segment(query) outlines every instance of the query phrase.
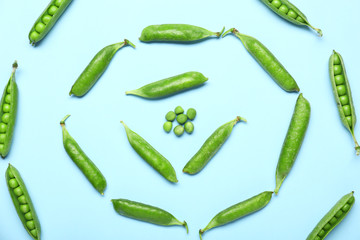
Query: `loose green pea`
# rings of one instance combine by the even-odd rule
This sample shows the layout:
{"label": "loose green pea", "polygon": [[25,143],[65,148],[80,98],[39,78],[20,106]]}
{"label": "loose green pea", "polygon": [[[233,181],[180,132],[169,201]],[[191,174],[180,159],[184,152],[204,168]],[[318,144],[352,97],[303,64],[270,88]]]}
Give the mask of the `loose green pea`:
{"label": "loose green pea", "polygon": [[40,22],[36,24],[35,29],[37,32],[42,33],[44,30],[46,26],[46,25],[41,22]]}
{"label": "loose green pea", "polygon": [[179,137],[179,136],[183,135],[184,131],[184,127],[181,125],[177,125],[174,129],[174,131],[175,135]]}
{"label": "loose green pea", "polygon": [[26,220],[32,220],[33,218],[32,214],[33,213],[29,212],[24,215],[24,216]]}
{"label": "loose green pea", "polygon": [[342,75],[337,75],[333,78],[335,78],[335,81],[336,85],[341,85],[345,83],[345,80],[344,75],[340,74]]}
{"label": "loose green pea", "polygon": [[279,11],[285,14],[287,14],[289,10],[287,6],[285,5],[281,5],[279,9]]}
{"label": "loose green pea", "polygon": [[0,134],[0,143],[4,144],[6,139],[6,134]]}
{"label": "loose green pea", "polygon": [[9,94],[7,94],[5,98],[5,102],[7,103],[11,103],[11,95]]}
{"label": "loose green pea", "polygon": [[168,134],[171,130],[172,128],[172,122],[168,121],[164,123],[163,128]]}
{"label": "loose green pea", "polygon": [[7,129],[7,125],[3,123],[0,123],[0,133],[5,133]]}
{"label": "loose green pea", "polygon": [[346,94],[346,89],[345,85],[340,85],[336,87],[337,91],[339,96],[342,96]]}
{"label": "loose green pea", "polygon": [[194,120],[194,119],[196,116],[196,110],[193,108],[189,108],[187,111],[186,115],[187,115],[190,120]]}
{"label": "loose green pea", "polygon": [[15,188],[19,186],[19,185],[16,179],[14,178],[9,180],[9,185],[11,188]]}
{"label": "loose green pea", "polygon": [[31,41],[37,41],[40,35],[38,35],[40,34],[35,31],[33,31],[30,35],[29,37]]}
{"label": "loose green pea", "polygon": [[179,114],[176,118],[177,122],[182,125],[188,120],[188,119],[187,115],[186,115],[182,113],[183,114]]}
{"label": "loose green pea", "polygon": [[339,210],[335,215],[335,217],[340,218],[342,216],[344,212],[341,210]]}
{"label": "loose green pea", "polygon": [[31,230],[35,229],[35,225],[33,220],[28,221],[26,222],[26,226],[27,226],[29,230]]}
{"label": "loose green pea", "polygon": [[25,214],[26,213],[30,211],[29,205],[27,204],[22,204],[24,205],[20,205],[20,208],[21,212]]}
{"label": "loose green pea", "polygon": [[8,113],[4,113],[2,117],[3,118],[1,118],[4,123],[8,124],[10,120],[10,114]]}
{"label": "loose green pea", "polygon": [[190,134],[194,131],[194,126],[192,122],[186,122],[184,126],[186,132]]}
{"label": "loose green pea", "polygon": [[165,115],[166,120],[171,122],[175,120],[176,116],[176,115],[173,111],[169,111],[166,115],[166,117]]}
{"label": "loose green pea", "polygon": [[296,21],[300,22],[301,23],[306,23],[304,19],[300,16],[299,15],[296,19]]}
{"label": "loose green pea", "polygon": [[343,109],[345,116],[350,116],[351,114],[351,109],[349,105],[345,105],[344,107],[343,105]]}
{"label": "loose green pea", "polygon": [[350,127],[351,124],[352,126],[352,117],[351,116],[347,116],[346,119]]}
{"label": "loose green pea", "polygon": [[271,3],[274,7],[278,8],[282,5],[281,1],[277,0],[273,0],[275,1],[271,1],[273,2]]}
{"label": "loose green pea", "polygon": [[20,204],[26,204],[27,203],[25,195],[23,195],[19,197],[18,196],[18,200]]}
{"label": "loose green pea", "polygon": [[294,19],[296,19],[298,15],[294,10],[290,9],[287,14],[288,16]]}
{"label": "loose green pea", "polygon": [[42,22],[46,25],[51,21],[52,17],[52,16],[46,14],[46,16],[45,14],[42,18]]}
{"label": "loose green pea", "polygon": [[58,10],[58,7],[54,6],[51,6],[48,10],[49,15],[53,16]]}
{"label": "loose green pea", "polygon": [[334,75],[337,76],[335,75],[340,75],[342,72],[342,66],[340,65],[334,65]]}
{"label": "loose green pea", "polygon": [[56,0],[54,4],[56,5],[54,6],[60,7],[60,5],[65,1],[63,0]]}
{"label": "loose green pea", "polygon": [[339,98],[342,106],[350,104],[349,103],[349,99],[347,95],[342,95],[344,96],[340,96]]}
{"label": "loose green pea", "polygon": [[4,104],[3,107],[3,112],[7,113],[10,112],[10,105],[8,104]]}
{"label": "loose green pea", "polygon": [[184,109],[180,106],[177,106],[175,109],[175,114],[178,115],[184,113]]}

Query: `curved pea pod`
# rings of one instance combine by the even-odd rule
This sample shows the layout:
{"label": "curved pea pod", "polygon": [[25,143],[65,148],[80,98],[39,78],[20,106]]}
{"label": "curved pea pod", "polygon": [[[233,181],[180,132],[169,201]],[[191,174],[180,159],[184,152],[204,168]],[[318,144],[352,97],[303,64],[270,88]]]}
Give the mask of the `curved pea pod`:
{"label": "curved pea pod", "polygon": [[246,122],[246,119],[242,118],[238,116],[233,120],[221,126],[213,132],[213,134],[209,137],[198,151],[188,162],[183,169],[183,173],[195,174],[201,171],[211,159],[219,150],[229,137],[232,131],[234,126],[240,121]]}
{"label": "curved pea pod", "polygon": [[178,182],[175,171],[173,167],[170,162],[155,149],[144,139],[136,133],[131,130],[122,120],[121,122],[125,129],[127,136],[129,142],[132,147],[142,159],[146,161],[146,162],[166,179],[171,182]]}
{"label": "curved pea pod", "polygon": [[329,63],[329,68],[330,78],[332,86],[335,99],[339,112],[340,117],[342,122],[345,127],[351,134],[353,138],[355,145],[356,154],[359,155],[360,153],[360,147],[356,139],[354,134],[354,130],[356,122],[356,116],[350,87],[345,68],[344,62],[342,56],[334,50],[330,58]]}
{"label": "curved pea pod", "polygon": [[35,45],[44,38],[58,20],[63,13],[71,2],[73,1],[71,0],[52,0],[48,5],[34,24],[29,33],[29,36],[30,44]]}
{"label": "curved pea pod", "polygon": [[224,27],[221,32],[213,32],[203,28],[196,26],[185,24],[163,24],[159,25],[151,25],[143,29],[139,40],[143,42],[195,42],[209,38],[214,36],[219,38],[224,30]]}
{"label": "curved pea pod", "polygon": [[310,114],[311,110],[310,103],[300,94],[297,100],[288,131],[283,144],[277,166],[276,173],[276,187],[274,192],[277,194],[283,182],[289,173],[292,168],[302,144],[310,119]]}
{"label": "curved pea pod", "polygon": [[247,50],[254,58],[260,65],[273,79],[282,89],[288,92],[299,92],[300,90],[295,80],[289,73],[285,68],[277,59],[261,42],[254,38],[243,34],[239,33],[237,29],[231,28],[223,34],[223,37],[231,33],[232,33],[239,38]]}
{"label": "curved pea pod", "polygon": [[319,222],[313,230],[308,236],[305,240],[323,240],[345,217],[350,211],[353,205],[354,205],[355,199],[353,195],[354,192],[350,192],[352,193],[347,194],[340,199],[330,210]]}
{"label": "curved pea pod", "polygon": [[104,176],[96,166],[84,152],[77,143],[71,136],[68,132],[65,126],[65,120],[71,115],[67,115],[61,120],[60,124],[62,128],[63,138],[63,144],[66,151],[68,155],[77,166],[82,172],[88,180],[98,192],[102,195],[104,195],[104,191],[107,185],[106,180]]}
{"label": "curved pea pod", "polygon": [[308,26],[309,27],[316,31],[320,37],[323,35],[322,30],[314,27],[310,24],[306,16],[295,6],[287,0],[282,0],[277,2],[280,2],[279,7],[275,6],[272,2],[274,1],[266,0],[261,0],[262,2],[274,12],[281,17],[290,22],[296,25]]}
{"label": "curved pea pod", "polygon": [[269,191],[265,191],[257,195],[242,202],[236,204],[218,213],[208,224],[204,229],[200,229],[199,232],[200,239],[202,239],[202,234],[207,231],[213,228],[218,227],[237,220],[243,217],[260,210],[266,206],[270,201],[272,197],[273,192]]}
{"label": "curved pea pod", "polygon": [[41,227],[34,207],[29,194],[26,187],[20,174],[16,168],[9,164],[9,165],[6,171],[5,176],[9,192],[17,213],[24,227],[28,233],[32,238],[36,240],[40,240],[41,231]]}
{"label": "curved pea pod", "polygon": [[72,87],[69,93],[70,97],[73,93],[74,96],[80,97],[86,94],[93,86],[98,80],[105,71],[110,63],[110,62],[117,51],[125,46],[129,45],[135,48],[135,45],[130,42],[130,41],[126,39],[122,42],[116,43],[105,47],[96,54],[88,65],[75,82]]}
{"label": "curved pea pod", "polygon": [[16,60],[13,64],[13,70],[10,78],[3,92],[0,105],[1,109],[0,110],[0,154],[2,158],[5,158],[9,152],[11,147],[14,130],[15,125],[16,121],[18,100],[18,88],[15,79],[15,72],[18,66]]}
{"label": "curved pea pod", "polygon": [[147,222],[158,225],[167,226],[179,225],[185,227],[188,234],[188,226],[186,221],[181,222],[168,212],[160,208],[145,204],[138,202],[132,201],[125,199],[112,199],[113,206],[116,212],[125,217],[126,217],[142,221]]}
{"label": "curved pea pod", "polygon": [[136,95],[144,98],[148,98],[152,99],[161,98],[175,94],[201,85],[208,80],[204,75],[198,72],[187,72],[182,74],[161,80],[148,84],[138,89],[130,91],[126,91],[126,95]]}

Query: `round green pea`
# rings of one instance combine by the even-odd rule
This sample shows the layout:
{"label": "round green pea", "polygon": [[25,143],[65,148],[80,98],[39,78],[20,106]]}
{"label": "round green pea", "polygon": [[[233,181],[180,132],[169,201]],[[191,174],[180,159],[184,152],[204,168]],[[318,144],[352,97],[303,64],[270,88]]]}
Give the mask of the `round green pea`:
{"label": "round green pea", "polygon": [[5,103],[3,106],[3,112],[6,112],[4,113],[10,112],[10,105]]}
{"label": "round green pea", "polygon": [[175,114],[178,115],[184,113],[184,109],[180,106],[177,106],[175,109]]}
{"label": "round green pea", "polygon": [[301,23],[305,23],[305,20],[300,16],[299,15],[296,19],[296,21],[300,22]]}
{"label": "round green pea", "polygon": [[27,204],[22,204],[21,206],[20,204],[20,209],[23,214],[24,212],[24,214],[29,212],[30,210],[29,205]]}
{"label": "round green pea", "polygon": [[24,215],[24,216],[26,220],[32,220],[33,218],[32,214],[33,213],[29,212]]}
{"label": "round green pea", "polygon": [[48,15],[44,15],[42,18],[42,22],[46,25],[51,21],[52,17],[53,16]]}
{"label": "round green pea", "polygon": [[349,99],[347,95],[342,95],[344,96],[340,96],[339,98],[342,106],[350,104],[349,103]]}
{"label": "round green pea", "polygon": [[26,198],[23,194],[22,196],[18,197],[18,200],[20,204],[26,204],[27,203]]}
{"label": "round green pea", "polygon": [[59,8],[55,6],[51,6],[48,10],[49,15],[53,16],[57,11],[58,9]]}
{"label": "round green pea", "polygon": [[314,240],[320,240],[322,239],[318,236],[316,236]]}
{"label": "round green pea", "polygon": [[334,70],[334,74],[337,75],[341,74],[342,72],[342,66],[340,65],[335,64],[333,68]]}
{"label": "round green pea", "polygon": [[35,229],[35,225],[33,220],[29,220],[31,221],[27,221],[26,224],[27,228],[30,230],[31,230]]}
{"label": "round green pea", "polygon": [[328,222],[332,225],[333,225],[337,223],[338,219],[335,217],[331,218],[332,219]]}
{"label": "round green pea", "polygon": [[40,22],[38,22],[35,27],[35,29],[38,33],[42,33],[44,30],[46,26],[44,23]]}
{"label": "round green pea", "polygon": [[350,205],[349,204],[345,204],[342,208],[342,211],[345,212],[349,211],[350,207]]}
{"label": "round green pea", "polygon": [[6,138],[6,134],[0,134],[0,143],[3,143],[1,144],[5,143]]}
{"label": "round green pea", "polygon": [[175,120],[176,116],[176,115],[173,111],[169,111],[166,115],[165,117],[167,121],[171,121],[171,122]]}
{"label": "round green pea", "polygon": [[56,0],[54,4],[56,5],[54,6],[60,7],[64,0]]}
{"label": "round green pea", "polygon": [[164,123],[163,128],[168,134],[171,130],[172,128],[172,122],[168,121]]}
{"label": "round green pea", "polygon": [[285,14],[287,14],[289,10],[287,6],[285,5],[281,5],[279,9],[279,11]]}
{"label": "round green pea", "polygon": [[346,105],[342,107],[344,112],[345,116],[350,116],[351,114],[351,109],[349,105]]}
{"label": "round green pea", "polygon": [[173,132],[174,130],[175,135],[179,137],[179,136],[183,135],[184,131],[184,127],[182,125],[178,125],[174,128]]}
{"label": "round green pea", "polygon": [[14,173],[13,175],[12,171],[9,171],[8,174],[9,178],[15,178]]}
{"label": "round green pea", "polygon": [[5,133],[7,129],[7,125],[4,123],[0,123],[0,133]]}
{"label": "round green pea", "polygon": [[186,122],[184,126],[186,132],[190,134],[194,131],[194,126],[192,122]]}
{"label": "round green pea", "polygon": [[[34,31],[30,34],[29,38],[33,41],[37,41],[37,40],[39,37],[40,36],[38,32]],[[8,92],[9,94],[9,91]]]}
{"label": "round green pea", "polygon": [[187,115],[183,114],[181,114],[177,116],[176,119],[179,124],[183,125],[188,119]]}
{"label": "round green pea", "polygon": [[341,64],[340,57],[339,58],[338,54],[334,54],[334,61],[333,59],[334,62],[333,63],[337,65],[340,65]]}
{"label": "round green pea", "polygon": [[350,204],[352,204],[355,200],[355,198],[353,197],[349,199],[347,203]]}
{"label": "round green pea", "polygon": [[37,230],[35,229],[30,231],[32,235],[36,238],[37,238]]}
{"label": "round green pea", "polygon": [[8,113],[4,113],[2,117],[2,122],[7,123],[5,124],[9,123],[10,119],[10,114]]}
{"label": "round green pea", "polygon": [[296,19],[298,15],[296,12],[291,9],[290,9],[287,14],[288,16],[294,19]]}
{"label": "round green pea", "polygon": [[278,8],[282,5],[281,1],[277,0],[275,0],[271,3],[274,7]]}
{"label": "round green pea", "polygon": [[196,116],[196,110],[193,108],[189,108],[187,111],[186,115],[187,115],[190,120],[194,120],[194,119]]}
{"label": "round green pea", "polygon": [[22,191],[21,187],[18,187],[14,189],[14,194],[18,197],[22,195],[23,195],[23,191]]}
{"label": "round green pea", "polygon": [[345,95],[346,93],[346,89],[345,85],[340,85],[336,87],[337,89],[338,95],[341,96]]}
{"label": "round green pea", "polygon": [[345,83],[345,80],[344,75],[340,74],[341,75],[336,75],[335,77],[335,81],[336,85],[340,85]]}
{"label": "round green pea", "polygon": [[11,92],[11,85],[10,83],[7,87],[7,93],[10,94]]}
{"label": "round green pea", "polygon": [[332,226],[328,223],[322,228],[326,231],[329,231],[327,230],[331,229]]}
{"label": "round green pea", "polygon": [[343,215],[343,211],[341,210],[339,210],[335,215],[335,217],[339,218]]}
{"label": "round green pea", "polygon": [[5,97],[5,102],[7,103],[11,103],[11,95],[9,94],[8,93]]}
{"label": "round green pea", "polygon": [[322,237],[325,236],[325,231],[322,229],[318,234],[318,236]]}
{"label": "round green pea", "polygon": [[352,116],[347,116],[346,119],[347,121],[349,126],[352,126]]}
{"label": "round green pea", "polygon": [[0,150],[1,152],[4,148],[4,144],[0,144]]}
{"label": "round green pea", "polygon": [[19,185],[16,179],[14,178],[13,178],[9,180],[9,186],[14,189],[15,188],[19,186]]}

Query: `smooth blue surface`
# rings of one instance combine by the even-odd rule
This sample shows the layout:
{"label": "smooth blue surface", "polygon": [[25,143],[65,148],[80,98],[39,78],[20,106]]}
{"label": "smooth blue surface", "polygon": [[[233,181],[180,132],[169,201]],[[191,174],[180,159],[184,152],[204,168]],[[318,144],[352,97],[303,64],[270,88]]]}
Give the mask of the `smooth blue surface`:
{"label": "smooth blue surface", "polygon": [[[312,107],[311,121],[302,148],[295,164],[279,193],[264,210],[226,226],[209,231],[204,236],[205,240],[226,239],[281,239],[304,240],[317,223],[341,196],[354,190],[356,199],[360,196],[360,157],[356,157],[351,136],[341,124],[332,92],[328,72],[328,59],[334,49],[341,53],[345,61],[356,110],[360,116],[359,46],[360,38],[358,27],[359,1],[351,0],[341,4],[334,0],[303,1],[293,0],[294,4],[305,13],[312,24],[324,31],[324,37],[320,38],[311,30],[290,24],[273,13],[258,0],[249,1],[163,1],[118,1],[114,0],[88,1],[74,0],[46,38],[35,48],[29,45],[27,35],[33,24],[49,0],[23,1],[0,1],[1,42],[0,47],[0,86],[1,92],[10,76],[12,62],[17,58],[19,66],[16,76],[19,89],[19,108],[13,146],[6,160],[0,160],[0,173],[4,175],[9,161],[20,171],[31,195],[42,227],[42,240],[83,239],[146,239],[169,240],[198,239],[198,229],[203,228],[217,212],[263,191],[274,189],[276,164],[298,94],[289,94],[280,89],[247,52],[239,40],[232,36],[221,39],[212,39],[192,45],[166,44],[145,44],[137,41],[142,29],[151,24],[174,23],[187,23],[203,27],[213,31],[235,27],[241,32],[255,37],[268,47],[294,77]],[[203,87],[161,100],[147,100],[132,96],[126,96],[124,92],[154,81],[192,70],[201,72],[210,79]],[[137,48],[126,47],[117,53],[106,72],[90,92],[81,99],[67,96],[72,84],[95,54],[104,46],[121,41],[127,37]],[[110,202],[111,198],[126,198],[157,206],[188,222],[190,230],[189,236],[182,227],[162,227],[125,218],[115,213]],[[67,113],[72,115],[66,122],[69,132],[107,178],[108,186],[103,197],[96,192],[63,150],[60,121]],[[241,123],[236,126],[227,142],[200,174],[193,176],[182,174],[182,168],[214,130],[239,115],[247,119],[247,124]],[[179,184],[170,184],[143,161],[130,146],[120,120],[148,141],[171,162],[177,172]],[[16,214],[3,177],[0,183],[0,240],[30,239]],[[165,114],[178,105],[196,108],[198,115],[194,121],[195,131],[191,136],[186,134],[180,138],[162,131]],[[337,228],[326,239],[359,239],[360,206],[356,202],[351,212]],[[359,126],[354,131],[360,139]]]}

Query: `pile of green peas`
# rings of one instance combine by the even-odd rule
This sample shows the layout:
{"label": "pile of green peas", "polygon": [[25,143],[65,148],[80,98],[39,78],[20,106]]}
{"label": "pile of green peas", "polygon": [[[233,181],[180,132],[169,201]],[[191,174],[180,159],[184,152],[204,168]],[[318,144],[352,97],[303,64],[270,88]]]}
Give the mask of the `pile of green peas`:
{"label": "pile of green peas", "polygon": [[192,122],[191,121],[195,119],[196,115],[196,110],[193,108],[189,108],[186,113],[187,114],[184,114],[184,110],[181,106],[177,106],[174,111],[169,111],[166,115],[165,117],[167,121],[163,124],[163,128],[168,134],[172,129],[173,122],[176,118],[176,120],[179,124],[173,130],[176,136],[180,136],[183,135],[184,131],[190,134],[194,131],[194,126]]}
{"label": "pile of green peas", "polygon": [[300,16],[292,9],[290,9],[284,4],[279,0],[269,0],[269,2],[281,12],[285,14],[287,14],[287,16],[301,23],[306,23],[304,19]]}

